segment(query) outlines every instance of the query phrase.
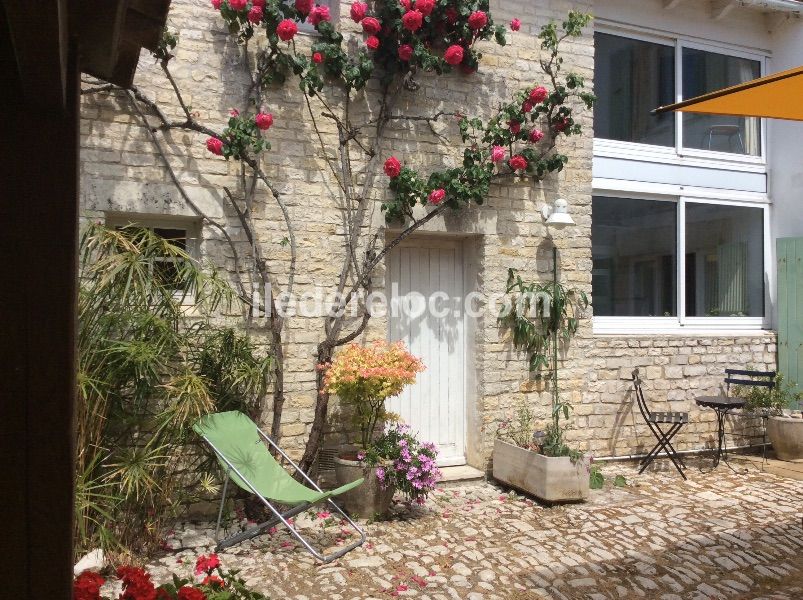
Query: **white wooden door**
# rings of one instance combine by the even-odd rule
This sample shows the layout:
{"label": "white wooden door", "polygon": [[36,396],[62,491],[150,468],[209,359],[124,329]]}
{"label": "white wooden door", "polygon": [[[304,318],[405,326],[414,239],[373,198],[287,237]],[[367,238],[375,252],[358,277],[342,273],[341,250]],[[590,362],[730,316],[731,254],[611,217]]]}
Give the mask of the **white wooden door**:
{"label": "white wooden door", "polygon": [[463,265],[460,242],[418,239],[397,248],[390,254],[388,280],[391,299],[389,321],[391,341],[403,340],[412,354],[422,359],[427,369],[418,375],[416,383],[405,389],[401,395],[388,401],[388,409],[399,414],[423,440],[436,443],[439,450],[438,464],[442,466],[465,464],[465,430],[466,426],[464,296]]}

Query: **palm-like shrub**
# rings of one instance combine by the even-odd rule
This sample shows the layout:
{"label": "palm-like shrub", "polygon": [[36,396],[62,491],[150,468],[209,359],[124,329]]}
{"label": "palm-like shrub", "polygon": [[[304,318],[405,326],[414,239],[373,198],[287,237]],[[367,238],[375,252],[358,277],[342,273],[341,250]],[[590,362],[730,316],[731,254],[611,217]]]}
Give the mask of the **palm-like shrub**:
{"label": "palm-like shrub", "polygon": [[76,495],[76,551],[99,545],[120,552],[145,552],[160,540],[164,522],[198,491],[215,491],[207,457],[195,448],[189,426],[202,415],[219,410],[241,410],[257,417],[267,385],[271,358],[259,350],[251,339],[231,328],[215,324],[211,316],[231,307],[236,298],[228,284],[214,271],[205,270],[182,249],[148,230],[136,228],[116,230],[92,224],[82,235],[79,303]]}

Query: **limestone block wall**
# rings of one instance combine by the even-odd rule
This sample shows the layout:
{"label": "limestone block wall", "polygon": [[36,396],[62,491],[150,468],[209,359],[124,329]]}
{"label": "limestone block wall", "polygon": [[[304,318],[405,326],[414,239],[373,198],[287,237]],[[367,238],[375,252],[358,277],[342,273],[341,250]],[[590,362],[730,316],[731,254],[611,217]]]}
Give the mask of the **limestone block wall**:
{"label": "limestone block wall", "polygon": [[[636,365],[646,370],[650,399],[693,411],[693,422],[679,438],[679,448],[700,448],[714,439],[713,416],[693,409],[693,396],[718,388],[725,366],[732,364],[774,365],[774,336],[700,338],[655,336],[618,338],[593,336],[590,309],[563,359],[562,389],[577,407],[568,438],[580,448],[598,455],[624,455],[649,449],[651,441],[629,393],[629,372]],[[504,290],[508,267],[519,269],[526,278],[550,280],[552,245],[559,247],[561,281],[591,294],[591,183],[593,115],[589,110],[581,118],[586,134],[562,144],[570,160],[564,171],[536,186],[520,181],[493,187],[488,203],[431,221],[422,234],[459,238],[473,264],[470,287],[487,298]],[[262,162],[267,174],[282,193],[294,225],[298,247],[295,294],[334,291],[343,252],[343,209],[337,186],[325,162],[302,94],[293,83],[266,91],[263,107],[274,114],[274,125],[267,136],[273,146]],[[108,214],[158,215],[202,222],[195,209],[182,200],[146,127],[123,94],[91,93],[82,97],[82,204],[84,218],[102,219]],[[520,89],[540,82],[538,29],[550,20],[562,20],[570,9],[593,10],[592,0],[492,0],[492,10],[500,24],[518,16],[523,25],[504,48],[486,43],[480,72],[473,76],[419,77],[420,90],[399,93],[398,110],[411,114],[430,114],[440,109],[487,116],[492,107]],[[231,108],[244,109],[243,97],[250,83],[238,48],[207,0],[173,0],[169,24],[181,37],[171,67],[186,101],[201,122],[222,130]],[[490,306],[470,327],[468,376],[472,381],[468,412],[468,463],[486,466],[498,424],[521,402],[527,403],[546,416],[551,394],[528,374],[524,358],[513,351]],[[196,207],[227,229],[241,257],[248,255],[249,245],[235,215],[225,205],[222,187],[241,191],[238,166],[206,152],[203,135],[177,130],[158,135],[171,166]],[[284,445],[299,455],[308,436],[315,402],[314,353],[322,334],[322,318],[290,317],[284,334],[287,399],[283,415]],[[383,144],[383,156],[392,154],[424,171],[461,160],[456,122],[438,123],[438,132],[456,141],[445,145],[422,123],[393,123]],[[282,214],[264,187],[259,186],[255,214],[258,240],[279,285],[285,287],[290,256]],[[169,119],[183,118],[167,79],[149,55],[143,53],[135,84],[146,96],[158,102]],[[233,274],[235,255],[215,228],[205,224],[200,228],[200,256]],[[593,80],[593,25],[583,37],[564,45],[565,67]],[[558,197],[567,199],[577,225],[562,231],[547,231],[538,209]],[[360,341],[386,338],[387,321],[375,318]],[[376,108],[374,86],[354,110],[369,117]],[[256,340],[268,344],[266,321],[257,319],[247,324]],[[321,132],[331,141],[336,132],[317,109],[316,116]],[[343,441],[343,427],[334,419],[327,445]],[[377,203],[370,226],[378,232],[384,223]],[[378,201],[386,188],[386,179],[380,174],[373,187]],[[374,290],[383,291],[386,275],[381,267],[375,274]],[[357,31],[348,17],[340,22],[347,36]],[[298,44],[310,44],[310,35],[299,35]],[[232,322],[244,323],[239,315],[223,315]],[[339,14],[348,15],[349,2],[343,1]],[[247,284],[251,274],[245,270],[239,275]]]}

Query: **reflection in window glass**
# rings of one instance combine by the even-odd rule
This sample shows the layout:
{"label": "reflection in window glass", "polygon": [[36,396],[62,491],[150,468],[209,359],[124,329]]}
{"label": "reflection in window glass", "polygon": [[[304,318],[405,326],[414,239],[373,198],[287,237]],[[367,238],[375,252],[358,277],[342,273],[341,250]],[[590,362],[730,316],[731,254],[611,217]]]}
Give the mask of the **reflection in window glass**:
{"label": "reflection in window glass", "polygon": [[653,116],[650,111],[659,106],[674,102],[675,76],[674,47],[605,34],[595,33],[595,93],[598,98],[594,111],[595,137],[656,145],[671,146],[675,144],[675,120],[672,114]]}
{"label": "reflection in window glass", "polygon": [[593,307],[595,316],[676,316],[676,258],[677,206],[674,202],[594,196],[592,205]]}
{"label": "reflection in window glass", "polygon": [[686,315],[692,317],[762,317],[764,313],[763,209],[755,207],[740,207],[686,202]]}
{"label": "reflection in window glass", "polygon": [[[683,146],[689,148],[743,154],[756,156],[761,154],[760,119],[754,118],[683,113]],[[682,60],[683,98],[687,99],[751,80],[760,77],[760,63],[757,61],[689,48],[683,48]]]}

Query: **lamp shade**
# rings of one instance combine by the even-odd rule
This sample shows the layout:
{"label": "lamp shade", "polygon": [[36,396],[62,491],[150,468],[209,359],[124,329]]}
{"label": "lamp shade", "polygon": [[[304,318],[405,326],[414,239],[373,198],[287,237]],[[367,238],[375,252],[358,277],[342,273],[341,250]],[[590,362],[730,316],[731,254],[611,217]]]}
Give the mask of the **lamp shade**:
{"label": "lamp shade", "polygon": [[562,228],[571,225],[575,225],[574,221],[568,212],[568,203],[563,199],[557,199],[552,207],[545,206],[543,210],[547,225],[557,228]]}

